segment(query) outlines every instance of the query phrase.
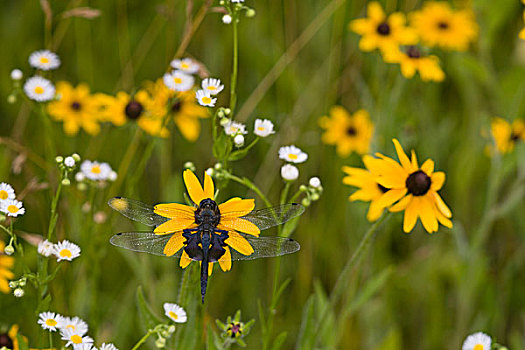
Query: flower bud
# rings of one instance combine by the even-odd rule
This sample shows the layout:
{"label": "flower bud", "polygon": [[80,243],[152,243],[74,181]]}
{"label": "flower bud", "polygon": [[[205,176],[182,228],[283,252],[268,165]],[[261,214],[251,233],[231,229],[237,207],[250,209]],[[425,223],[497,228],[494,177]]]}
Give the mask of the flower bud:
{"label": "flower bud", "polygon": [[166,339],[162,337],[159,337],[155,342],[155,346],[158,348],[164,348],[166,344]]}
{"label": "flower bud", "polygon": [[222,22],[225,24],[229,24],[232,22],[232,18],[231,15],[227,14],[222,17]]}
{"label": "flower bud", "polygon": [[221,163],[217,163],[214,165],[214,169],[216,170],[220,170],[222,169],[222,165]]}
{"label": "flower bud", "polygon": [[247,12],[245,13],[246,17],[251,18],[253,18],[256,14],[255,10],[251,8],[245,11]]}
{"label": "flower bud", "polygon": [[82,159],[81,158],[77,153],[75,153],[70,156],[77,162],[78,162]]}
{"label": "flower bud", "polygon": [[206,174],[213,177],[215,173],[215,170],[213,168],[209,168],[207,169],[206,170]]}
{"label": "flower bud", "polygon": [[284,180],[289,181],[293,181],[297,179],[299,175],[299,171],[298,168],[290,164],[287,164],[281,167],[281,175]]}
{"label": "flower bud", "polygon": [[229,108],[225,108],[224,111],[226,115],[232,114],[231,113],[231,109]]}
{"label": "flower bud", "polygon": [[19,69],[13,69],[10,75],[12,80],[18,81],[22,79],[23,77],[23,72]]}
{"label": "flower bud", "polygon": [[69,186],[71,183],[71,181],[67,178],[66,178],[62,180],[62,185],[65,186]]}
{"label": "flower bud", "polygon": [[8,284],[9,288],[14,289],[18,287],[18,283],[15,281],[10,281]]}
{"label": "flower bud", "polygon": [[307,186],[303,185],[300,185],[299,190],[302,192],[306,192],[308,190]]}
{"label": "flower bud", "polygon": [[193,171],[197,170],[196,169],[196,168],[193,162],[189,161],[185,162],[183,166],[185,170],[186,169],[189,169]]}
{"label": "flower bud", "polygon": [[13,244],[9,244],[8,246],[4,248],[4,252],[6,255],[10,255],[14,254],[15,250],[13,246],[11,245]]}
{"label": "flower bud", "polygon": [[61,163],[65,160],[64,159],[62,156],[57,156],[55,159],[56,163],[60,164]]}
{"label": "flower bud", "polygon": [[86,183],[82,182],[79,182],[77,185],[77,189],[81,191],[83,191],[87,190],[87,186]]}
{"label": "flower bud", "polygon": [[303,200],[301,202],[302,205],[306,207],[308,207],[311,203],[310,199],[306,197],[307,198],[303,198]]}
{"label": "flower bud", "polygon": [[12,94],[10,94],[7,98],[7,102],[8,104],[12,104],[16,103],[17,100],[16,95]]}
{"label": "flower bud", "polygon": [[317,177],[311,177],[309,181],[309,185],[314,188],[319,188],[321,186],[321,182],[319,178]]}
{"label": "flower bud", "polygon": [[239,134],[234,137],[234,143],[236,147],[242,147],[244,144],[244,136]]}
{"label": "flower bud", "polygon": [[23,297],[25,293],[23,289],[21,288],[16,288],[13,292],[14,296],[18,298],[19,298]]}
{"label": "flower bud", "polygon": [[316,201],[319,200],[320,197],[318,193],[312,193],[311,195],[311,199],[312,201]]}
{"label": "flower bud", "polygon": [[111,171],[108,176],[108,180],[114,182],[117,178],[118,176],[116,172],[115,171]]}
{"label": "flower bud", "polygon": [[222,118],[220,121],[220,125],[223,126],[224,126],[231,122],[232,121],[228,118]]}

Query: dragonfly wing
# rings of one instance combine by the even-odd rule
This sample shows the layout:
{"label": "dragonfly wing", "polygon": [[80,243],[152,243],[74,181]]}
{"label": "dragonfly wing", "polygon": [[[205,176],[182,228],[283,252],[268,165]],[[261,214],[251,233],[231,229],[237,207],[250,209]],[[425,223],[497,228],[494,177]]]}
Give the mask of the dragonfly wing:
{"label": "dragonfly wing", "polygon": [[[291,203],[263,209],[255,210],[241,217],[241,219],[249,221],[257,226],[261,230],[282,224],[297,216],[301,215],[305,210],[303,205],[295,203]],[[235,216],[235,213],[225,213],[224,216],[221,212],[221,216],[228,217]]]}
{"label": "dragonfly wing", "polygon": [[283,237],[256,237],[239,233],[241,235],[247,240],[254,249],[254,253],[248,256],[241,254],[230,247],[232,260],[249,260],[268,257],[280,256],[293,253],[300,250],[300,244],[296,241],[292,239]]}
{"label": "dragonfly wing", "polygon": [[127,198],[119,197],[114,197],[108,201],[108,205],[115,210],[119,212],[126,217],[132,220],[137,221],[149,226],[158,226],[169,220],[169,219],[159,215],[155,214],[153,207],[139,201],[133,200]]}
{"label": "dragonfly wing", "polygon": [[[110,243],[116,246],[138,252],[144,252],[161,256],[166,256],[164,253],[164,249],[167,243],[174,233],[163,235],[159,235],[149,232],[126,232],[122,233],[119,233],[111,237]],[[172,256],[174,257],[180,257],[183,249],[181,249]]]}

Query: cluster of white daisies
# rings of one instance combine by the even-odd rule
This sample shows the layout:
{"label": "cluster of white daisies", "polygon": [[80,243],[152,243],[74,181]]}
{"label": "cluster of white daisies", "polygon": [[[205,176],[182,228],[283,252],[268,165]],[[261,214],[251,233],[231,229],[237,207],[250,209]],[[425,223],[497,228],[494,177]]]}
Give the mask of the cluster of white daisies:
{"label": "cluster of white daisies", "polygon": [[[93,345],[94,339],[86,335],[88,331],[88,327],[87,323],[78,317],[74,317],[72,318],[63,316],[57,313],[49,312],[44,312],[39,314],[38,324],[40,324],[43,329],[52,332],[59,331],[62,340],[66,341],[65,347],[72,346],[74,350],[97,350]],[[118,350],[113,344],[109,343],[109,344],[104,343],[97,349],[100,350]]]}
{"label": "cluster of white daisies", "polygon": [[38,244],[38,248],[37,249],[38,253],[46,257],[53,255],[57,258],[57,262],[64,260],[71,261],[76,258],[80,256],[81,250],[79,246],[73,243],[66,240],[61,241],[55,244],[46,240],[44,240]]}
{"label": "cluster of white daisies", "polygon": [[85,181],[87,179],[93,181],[98,181],[102,182],[107,181],[115,181],[117,178],[117,172],[113,171],[111,167],[108,163],[88,160],[84,160],[80,166],[80,170],[75,176],[76,181],[81,182]]}
{"label": "cluster of white daisies", "polygon": [[[224,129],[225,134],[233,138],[235,146],[240,147],[244,145],[244,135],[248,133],[246,129],[246,125],[238,122],[233,121],[227,118],[223,118],[220,122]],[[270,120],[266,119],[255,119],[254,130],[255,135],[263,138],[275,133],[273,124]]]}
{"label": "cluster of white daisies", "polygon": [[25,213],[25,209],[22,202],[15,199],[16,197],[13,187],[9,184],[2,182],[0,185],[0,212],[12,217],[16,217]]}
{"label": "cluster of white daisies", "polygon": [[[305,162],[308,158],[307,154],[297,147],[293,145],[288,146],[284,146],[279,149],[279,158],[284,160],[290,163],[296,163],[296,164]],[[281,175],[284,180],[288,181],[292,181],[296,180],[299,176],[299,171],[297,167],[291,164],[286,164],[281,167]]]}

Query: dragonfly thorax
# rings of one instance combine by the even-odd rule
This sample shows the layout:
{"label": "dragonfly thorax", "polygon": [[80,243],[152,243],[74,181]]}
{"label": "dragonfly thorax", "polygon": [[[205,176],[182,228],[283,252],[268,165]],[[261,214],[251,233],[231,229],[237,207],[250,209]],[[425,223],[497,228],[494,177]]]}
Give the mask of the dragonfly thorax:
{"label": "dragonfly thorax", "polygon": [[220,220],[220,212],[218,206],[214,200],[208,198],[202,200],[199,205],[195,212],[195,223],[198,225],[204,225],[208,226],[209,225],[213,228],[219,224]]}

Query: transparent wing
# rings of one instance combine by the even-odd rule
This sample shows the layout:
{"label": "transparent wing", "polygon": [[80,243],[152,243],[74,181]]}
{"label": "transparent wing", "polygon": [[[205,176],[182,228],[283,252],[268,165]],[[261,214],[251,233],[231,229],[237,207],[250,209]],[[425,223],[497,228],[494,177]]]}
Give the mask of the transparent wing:
{"label": "transparent wing", "polygon": [[[300,249],[299,243],[293,239],[281,237],[256,237],[239,233],[251,244],[255,252],[248,256],[239,253],[230,247],[231,255],[231,260],[250,260],[259,258],[279,256],[296,252]],[[162,235],[158,235],[148,232],[125,232],[114,235],[110,240],[113,245],[138,252],[144,252],[161,256],[166,256],[163,252],[166,244],[173,234]],[[172,256],[176,258],[181,256],[183,248]]]}
{"label": "transparent wing", "polygon": [[[282,224],[297,216],[301,215],[305,210],[303,205],[295,203],[291,203],[252,211],[248,214],[241,216],[241,218],[251,222],[257,226],[261,230]],[[221,216],[226,217],[236,217],[235,212],[230,212],[226,213],[221,213]]]}
{"label": "transparent wing", "polygon": [[165,222],[169,219],[154,213],[153,206],[148,205],[139,201],[129,199],[121,197],[114,197],[108,201],[108,205],[115,210],[119,212],[126,217],[132,220],[137,221],[149,226],[158,226]]}

